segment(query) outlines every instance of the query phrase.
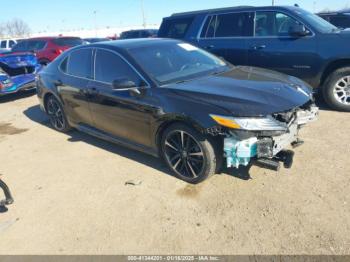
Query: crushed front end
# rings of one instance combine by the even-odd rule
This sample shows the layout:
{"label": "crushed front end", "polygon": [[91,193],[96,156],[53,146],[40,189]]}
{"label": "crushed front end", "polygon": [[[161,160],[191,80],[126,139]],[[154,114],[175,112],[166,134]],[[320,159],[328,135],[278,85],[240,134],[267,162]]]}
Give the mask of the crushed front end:
{"label": "crushed front end", "polygon": [[36,73],[40,71],[41,65],[39,64],[35,55],[31,53],[24,53],[20,54],[2,54],[0,57],[0,96],[6,94],[15,93],[19,91],[28,89],[35,88],[35,77]]}
{"label": "crushed front end", "polygon": [[227,167],[233,167],[237,168],[248,165],[252,162],[261,166],[276,170],[280,168],[280,162],[283,162],[286,169],[292,166],[294,152],[286,149],[290,146],[295,147],[300,145],[304,142],[298,138],[298,134],[301,127],[310,122],[317,120],[318,116],[318,108],[311,101],[305,105],[286,112],[278,113],[263,117],[227,117],[215,115],[210,115],[222,128],[221,133],[224,137],[223,149],[226,160]]}

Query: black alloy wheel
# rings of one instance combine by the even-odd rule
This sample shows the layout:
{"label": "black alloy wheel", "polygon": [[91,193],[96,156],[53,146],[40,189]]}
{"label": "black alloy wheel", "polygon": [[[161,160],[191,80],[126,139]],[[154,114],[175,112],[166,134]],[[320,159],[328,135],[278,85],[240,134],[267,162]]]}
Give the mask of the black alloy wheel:
{"label": "black alloy wheel", "polygon": [[164,132],[162,140],[162,154],[167,164],[177,177],[189,183],[199,183],[215,173],[217,166],[217,154],[215,151],[215,146],[212,141],[191,128],[183,124],[176,124],[171,126]]}
{"label": "black alloy wheel", "polygon": [[66,132],[70,130],[70,127],[67,121],[63,110],[61,105],[57,99],[53,96],[50,96],[47,101],[46,104],[46,110],[48,115],[50,119],[50,122],[54,129],[61,132]]}

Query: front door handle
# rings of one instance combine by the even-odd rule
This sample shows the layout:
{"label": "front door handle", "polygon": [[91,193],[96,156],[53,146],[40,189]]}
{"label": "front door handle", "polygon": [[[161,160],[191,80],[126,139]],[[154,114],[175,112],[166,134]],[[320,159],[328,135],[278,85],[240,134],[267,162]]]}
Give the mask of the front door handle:
{"label": "front door handle", "polygon": [[251,49],[256,50],[262,50],[266,48],[266,45],[254,45],[256,46],[252,46]]}

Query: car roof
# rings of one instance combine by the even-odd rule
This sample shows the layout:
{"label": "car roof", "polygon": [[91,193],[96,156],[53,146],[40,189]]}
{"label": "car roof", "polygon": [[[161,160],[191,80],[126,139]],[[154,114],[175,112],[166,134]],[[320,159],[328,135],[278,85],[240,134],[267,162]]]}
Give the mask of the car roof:
{"label": "car roof", "polygon": [[[88,45],[88,47],[98,47],[111,49],[122,50],[126,50],[132,48],[146,47],[149,46],[159,43],[178,43],[183,42],[175,39],[155,38],[139,38],[135,39],[131,39],[119,40],[110,41],[95,43]],[[85,46],[79,46],[80,48]]]}
{"label": "car roof", "polygon": [[124,31],[122,33],[128,32],[143,31],[148,31],[159,30],[157,29],[134,29],[130,30]]}
{"label": "car roof", "polygon": [[350,10],[345,10],[347,11],[338,11],[322,12],[318,13],[318,15],[345,15],[349,16],[350,14]]}
{"label": "car roof", "polygon": [[24,39],[23,40],[23,41],[28,40],[49,40],[58,39],[73,38],[78,38],[80,37],[70,36],[49,36],[45,37],[35,37]]}
{"label": "car roof", "polygon": [[253,6],[238,6],[234,7],[230,7],[222,8],[210,9],[200,10],[188,12],[176,13],[172,14],[169,18],[174,18],[180,16],[186,16],[202,14],[208,14],[220,12],[242,11],[253,11],[270,9],[277,10],[296,10],[300,8],[301,7],[293,6],[261,6],[257,7]]}

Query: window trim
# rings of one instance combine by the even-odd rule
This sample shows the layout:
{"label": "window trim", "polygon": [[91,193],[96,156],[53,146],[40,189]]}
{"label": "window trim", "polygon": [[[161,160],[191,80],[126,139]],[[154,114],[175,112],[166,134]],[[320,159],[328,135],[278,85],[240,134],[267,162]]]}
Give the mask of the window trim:
{"label": "window trim", "polygon": [[[256,16],[257,12],[272,12],[281,13],[292,18],[300,23],[305,26],[306,29],[310,31],[311,35],[309,35],[302,38],[310,38],[315,37],[316,34],[313,30],[297,17],[284,11],[280,10],[277,10],[267,9],[265,10],[243,11],[235,11],[220,13],[208,13],[203,20],[199,31],[197,35],[197,40],[218,39],[242,39],[240,38],[246,39],[259,38],[257,39],[272,38],[287,38],[291,39],[294,37],[290,36],[256,36],[255,32],[256,26]],[[254,13],[254,21],[253,36],[242,36],[220,37],[201,37],[201,34],[204,28],[204,26],[208,18],[208,17],[213,16],[212,17],[224,14],[230,14],[232,13]]]}
{"label": "window trim", "polygon": [[[84,48],[80,48],[76,50],[74,50],[70,53],[60,62],[58,66],[58,70],[63,74],[69,76],[86,80],[104,84],[112,86],[112,83],[105,82],[97,80],[96,79],[96,54],[98,49],[110,52],[118,56],[125,62],[129,65],[132,70],[148,85],[142,87],[147,88],[151,88],[151,84],[145,78],[131,63],[120,54],[116,51],[105,48],[95,47],[86,47]],[[79,50],[84,50],[86,49],[91,49],[92,51],[92,64],[93,68],[92,73],[92,77],[91,79],[89,78],[72,75],[68,73],[68,70],[70,59],[71,54]],[[67,72],[63,72],[61,68],[62,63],[66,60],[64,59],[67,59]],[[132,89],[134,88],[129,88]]]}

